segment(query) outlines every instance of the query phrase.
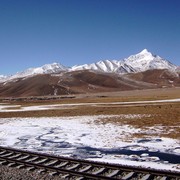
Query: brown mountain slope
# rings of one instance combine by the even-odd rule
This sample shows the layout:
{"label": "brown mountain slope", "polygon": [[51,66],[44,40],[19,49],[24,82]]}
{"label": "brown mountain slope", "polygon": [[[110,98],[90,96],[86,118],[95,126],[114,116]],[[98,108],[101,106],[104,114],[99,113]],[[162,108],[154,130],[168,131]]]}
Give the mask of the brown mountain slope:
{"label": "brown mountain slope", "polygon": [[162,87],[166,86],[169,87],[176,86],[180,86],[180,78],[178,74],[174,72],[171,72],[167,70],[149,70],[144,72],[133,74],[129,74],[127,75],[128,77],[137,81],[147,82],[148,83],[157,84],[158,87]]}
{"label": "brown mountain slope", "polygon": [[114,74],[108,73],[100,73],[86,70],[86,71],[65,72],[57,74],[46,74],[38,75],[30,77],[18,79],[4,83],[0,83],[0,97],[13,97],[34,96],[38,96],[61,95],[72,94],[87,93],[102,92],[115,91],[130,90],[137,89],[145,89],[156,88],[166,86],[171,87],[172,85],[176,86],[180,86],[180,81],[178,77],[169,72],[165,70],[159,70],[147,71],[142,73],[121,75]]}

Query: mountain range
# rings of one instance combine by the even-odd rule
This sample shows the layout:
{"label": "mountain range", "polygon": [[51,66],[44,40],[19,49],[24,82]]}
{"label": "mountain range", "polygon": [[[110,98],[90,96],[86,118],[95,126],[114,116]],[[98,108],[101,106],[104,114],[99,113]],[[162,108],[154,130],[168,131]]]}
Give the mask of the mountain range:
{"label": "mountain range", "polygon": [[146,49],[137,54],[129,56],[129,57],[122,60],[105,60],[90,64],[78,65],[71,67],[66,67],[58,63],[48,64],[41,66],[43,67],[32,68],[22,71],[10,76],[6,76],[0,75],[0,96],[31,96],[52,95],[71,94],[92,92],[111,91],[127,90],[136,89],[143,89],[165,87],[179,86],[180,84],[179,76],[180,72],[180,68],[167,60],[162,58],[158,55],[154,55]]}
{"label": "mountain range", "polygon": [[90,69],[105,72],[113,72],[122,74],[123,73],[130,73],[141,72],[152,69],[169,69],[173,70],[177,67],[168,61],[156,55],[154,55],[151,53],[146,49],[145,49],[139,53],[135,55],[132,55],[125,59],[119,61],[115,60],[106,60],[97,62],[97,63],[81,65],[82,66],[76,66],[72,67],[72,70],[79,70]]}

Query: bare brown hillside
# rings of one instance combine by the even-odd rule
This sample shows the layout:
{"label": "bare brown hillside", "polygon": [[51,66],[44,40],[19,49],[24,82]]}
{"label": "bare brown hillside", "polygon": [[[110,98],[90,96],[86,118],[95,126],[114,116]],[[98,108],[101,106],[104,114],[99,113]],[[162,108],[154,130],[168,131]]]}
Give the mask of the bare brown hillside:
{"label": "bare brown hillside", "polygon": [[38,75],[30,77],[22,78],[3,83],[0,84],[0,97],[13,97],[36,96],[51,96],[73,94],[88,93],[103,92],[120,91],[140,89],[145,89],[158,88],[165,87],[180,86],[180,78],[175,73],[171,73],[166,70],[151,70],[144,72],[140,73],[136,73],[121,75],[110,73],[102,73],[91,71],[85,70],[87,71],[81,71],[65,72],[57,74],[46,74]]}
{"label": "bare brown hillside", "polygon": [[144,72],[133,74],[128,74],[128,77],[137,81],[147,82],[148,83],[156,84],[159,86],[157,87],[161,87],[168,86],[166,87],[176,86],[180,86],[180,78],[177,73],[168,71],[169,70],[149,70]]}

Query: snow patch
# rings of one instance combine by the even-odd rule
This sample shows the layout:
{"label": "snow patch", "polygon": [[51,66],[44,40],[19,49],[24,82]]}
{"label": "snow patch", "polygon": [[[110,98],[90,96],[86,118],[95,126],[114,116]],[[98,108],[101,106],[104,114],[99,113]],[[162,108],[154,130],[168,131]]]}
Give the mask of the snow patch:
{"label": "snow patch", "polygon": [[[146,139],[138,139],[131,136],[134,133],[140,132],[142,130],[128,125],[121,125],[110,123],[96,123],[97,119],[99,122],[105,118],[113,118],[113,116],[98,115],[100,116],[79,116],[73,117],[29,118],[0,118],[0,146],[8,146],[16,148],[24,149],[66,156],[86,159],[90,159],[96,161],[101,161],[121,164],[126,165],[140,166],[168,170],[179,171],[177,158],[180,154],[179,150],[180,146],[179,145],[180,141],[178,140],[167,138],[153,137]],[[168,156],[174,156],[174,160],[168,159]],[[160,157],[164,155],[165,159]],[[128,138],[128,142],[124,140]]]}

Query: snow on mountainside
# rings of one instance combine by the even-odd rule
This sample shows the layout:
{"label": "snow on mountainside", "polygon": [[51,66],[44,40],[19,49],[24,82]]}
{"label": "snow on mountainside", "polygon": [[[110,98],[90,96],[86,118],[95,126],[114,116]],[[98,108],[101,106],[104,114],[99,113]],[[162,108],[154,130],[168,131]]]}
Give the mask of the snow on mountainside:
{"label": "snow on mountainside", "polygon": [[108,71],[106,72],[110,71],[114,71],[114,69],[118,68],[118,61],[114,61],[104,60],[105,61],[100,61],[96,63],[91,64],[87,64],[78,66],[74,66],[73,65],[72,70],[83,70],[90,69],[95,70]]}
{"label": "snow on mountainside", "polygon": [[7,76],[1,75],[0,74],[0,78],[5,78]]}
{"label": "snow on mountainside", "polygon": [[56,73],[67,70],[67,69],[69,69],[64,66],[58,63],[55,63],[51,64],[46,64],[41,67],[34,68],[30,68],[24,71],[16,73],[15,75],[10,76],[2,78],[0,78],[0,81],[6,81],[18,78],[22,78],[35,75],[39,74],[43,74]]}
{"label": "snow on mountainside", "polygon": [[2,80],[6,79],[6,76],[2,75],[0,75],[0,81],[4,81]]}
{"label": "snow on mountainside", "polygon": [[175,70],[176,68],[177,67],[168,61],[156,55],[154,55],[151,53],[146,49],[135,55],[132,55],[126,59],[120,61],[114,60],[108,60],[100,61],[96,63],[90,64],[89,65],[87,64],[79,66],[73,66],[71,70],[83,70],[87,69],[96,70],[103,72],[107,72],[124,73],[141,72],[152,69],[164,69]]}
{"label": "snow on mountainside", "polygon": [[20,72],[14,75],[15,76],[20,77],[24,77],[37,74],[45,74],[54,73],[66,70],[67,68],[62,65],[58,63],[55,63],[51,64],[47,64],[41,67],[34,68],[30,68],[22,72]]}

